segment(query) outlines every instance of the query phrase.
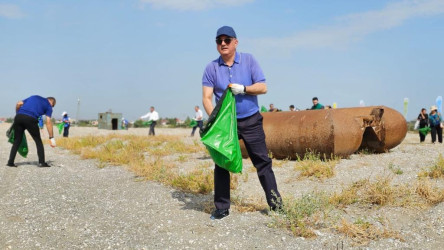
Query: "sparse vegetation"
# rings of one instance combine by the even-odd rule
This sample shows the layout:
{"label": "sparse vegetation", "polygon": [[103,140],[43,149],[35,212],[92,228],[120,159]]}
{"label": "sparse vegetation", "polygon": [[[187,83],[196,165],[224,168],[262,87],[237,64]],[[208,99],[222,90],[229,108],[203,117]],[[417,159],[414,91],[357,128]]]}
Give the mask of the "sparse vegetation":
{"label": "sparse vegetation", "polygon": [[441,178],[443,178],[444,176],[444,157],[440,154],[435,164],[432,166],[427,170],[425,170],[418,174],[419,177]]}
{"label": "sparse vegetation", "polygon": [[314,177],[320,179],[330,178],[334,176],[335,172],[335,168],[336,164],[340,161],[339,157],[333,156],[327,159],[328,158],[324,156],[322,159],[320,154],[315,152],[307,152],[302,159],[299,155],[295,164],[295,169],[301,171],[300,177]]}
{"label": "sparse vegetation", "polygon": [[[180,154],[178,158],[184,160],[184,154],[200,152],[205,151],[202,145],[194,143],[188,146],[175,136],[157,136],[148,138],[144,136],[120,135],[109,135],[107,136],[96,136],[77,138],[62,138],[57,141],[58,145],[72,151],[85,159],[97,159],[102,167],[106,164],[113,165],[125,165],[137,175],[146,179],[160,182],[174,187],[187,192],[195,193],[206,194],[212,191],[214,184],[212,171],[208,169],[208,165],[199,167],[192,171],[180,174],[176,170],[176,165],[170,161],[164,161],[163,157],[176,154]],[[233,179],[232,183],[237,183],[237,177]]]}
{"label": "sparse vegetation", "polygon": [[307,194],[297,199],[291,198],[285,198],[283,202],[284,205],[282,209],[272,214],[273,221],[270,226],[290,229],[295,236],[300,236],[310,238],[316,236],[313,230],[319,227],[327,216],[331,207],[328,201],[328,196],[324,193],[316,192]]}
{"label": "sparse vegetation", "polygon": [[395,174],[399,175],[403,174],[403,172],[400,167],[395,166],[392,162],[388,164],[390,165],[388,166],[389,170]]}
{"label": "sparse vegetation", "polygon": [[444,201],[444,189],[440,189],[431,185],[430,181],[424,178],[423,178],[416,184],[416,188],[415,190],[418,195],[424,199],[425,199],[428,204],[430,204],[434,205],[440,203]]}
{"label": "sparse vegetation", "polygon": [[261,198],[253,197],[243,198],[242,196],[238,195],[234,195],[231,199],[235,209],[240,212],[248,212],[263,211],[267,209],[267,203],[264,201],[262,197]]}
{"label": "sparse vegetation", "polygon": [[[270,212],[272,221],[269,226],[288,229],[295,235],[308,238],[316,237],[317,230],[332,228],[345,235],[357,245],[365,245],[374,240],[385,238],[402,239],[399,233],[391,230],[379,219],[368,219],[359,218],[352,222],[343,219],[335,213],[351,207],[360,209],[373,208],[388,206],[424,208],[444,202],[444,190],[431,183],[429,178],[440,178],[444,176],[444,159],[441,154],[434,165],[418,175],[426,178],[421,178],[415,183],[409,185],[405,184],[392,184],[394,177],[403,174],[403,170],[392,162],[388,163],[388,169],[393,173],[389,176],[358,180],[345,187],[340,191],[331,193],[319,192],[314,192],[302,195],[298,198],[284,198],[282,209],[276,212]],[[196,140],[186,144],[176,136],[158,136],[154,137],[123,135],[115,135],[74,138],[58,138],[58,145],[68,149],[86,159],[98,159],[99,166],[116,165],[125,165],[137,175],[143,179],[156,181],[183,191],[198,194],[208,194],[213,190],[214,184],[212,169],[213,165],[211,161],[204,162],[191,169],[179,169],[179,166],[193,158],[192,154],[205,151],[204,147]],[[337,156],[326,157],[314,152],[307,152],[303,158],[299,158],[294,162],[296,170],[300,171],[299,177],[320,179],[331,178],[335,173],[335,167],[340,160]],[[232,197],[233,209],[239,212],[251,212],[268,210],[268,206],[263,197],[246,197],[235,193]],[[249,173],[257,170],[253,167],[244,171],[242,176],[236,175],[231,175],[230,189],[237,189],[240,181],[245,182],[249,180]],[[209,213],[214,207],[212,199],[206,199],[197,205],[202,206],[202,211]],[[288,159],[278,161],[273,158],[273,166],[278,167],[288,167]]]}
{"label": "sparse vegetation", "polygon": [[353,224],[344,219],[342,219],[341,224],[336,228],[339,232],[344,234],[348,237],[351,238],[356,245],[367,245],[371,240],[375,240],[383,238],[392,238],[397,239],[402,241],[404,240],[399,233],[386,228],[378,227],[371,223],[363,219],[357,219]]}

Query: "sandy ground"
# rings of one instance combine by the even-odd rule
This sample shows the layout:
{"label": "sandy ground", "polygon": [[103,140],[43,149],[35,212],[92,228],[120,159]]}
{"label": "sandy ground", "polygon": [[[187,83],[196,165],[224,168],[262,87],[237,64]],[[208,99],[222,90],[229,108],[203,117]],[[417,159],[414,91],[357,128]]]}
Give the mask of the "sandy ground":
{"label": "sandy ground", "polygon": [[[338,245],[346,249],[353,248],[352,242],[331,228],[319,230],[315,239],[296,237],[286,230],[270,228],[271,218],[261,212],[241,213],[232,210],[230,216],[218,221],[211,221],[208,214],[201,211],[198,204],[209,197],[187,194],[153,182],[141,181],[123,167],[112,167],[98,168],[95,160],[83,160],[64,149],[45,146],[46,157],[52,168],[38,168],[36,150],[32,139],[28,136],[30,151],[27,159],[16,156],[18,168],[0,167],[0,249],[77,249],[81,248],[158,249],[172,248],[177,249],[249,249],[253,248],[314,249],[337,249]],[[375,155],[353,155],[348,159],[343,159],[336,167],[336,176],[323,181],[312,179],[298,179],[298,172],[294,170],[294,162],[276,162],[274,169],[281,195],[298,197],[313,191],[328,191],[339,190],[345,185],[361,179],[392,175],[394,183],[413,183],[421,169],[431,166],[440,154],[444,154],[444,146],[439,144],[431,145],[429,135],[426,143],[420,145],[418,135],[409,133],[403,143],[388,153]],[[339,215],[349,219],[366,218],[371,221],[375,218],[384,217],[393,229],[399,232],[405,240],[383,239],[371,242],[366,248],[373,249],[391,249],[404,248],[439,249],[444,243],[444,202],[427,209],[404,209],[396,207],[369,208],[365,210],[350,208]],[[249,162],[245,160],[245,171],[249,176],[242,176],[235,194],[243,198],[264,197],[263,192]],[[72,127],[69,136],[92,136],[113,133],[147,135],[148,129],[131,129],[127,131],[112,131]],[[186,140],[198,140],[189,137],[190,129],[156,129],[157,134],[177,135]],[[0,142],[0,161],[5,165],[9,155],[10,146],[5,137]],[[399,167],[404,173],[396,176],[389,170],[388,165]],[[4,134],[10,124],[0,124],[0,134]],[[437,180],[432,182],[444,188],[444,180]]]}

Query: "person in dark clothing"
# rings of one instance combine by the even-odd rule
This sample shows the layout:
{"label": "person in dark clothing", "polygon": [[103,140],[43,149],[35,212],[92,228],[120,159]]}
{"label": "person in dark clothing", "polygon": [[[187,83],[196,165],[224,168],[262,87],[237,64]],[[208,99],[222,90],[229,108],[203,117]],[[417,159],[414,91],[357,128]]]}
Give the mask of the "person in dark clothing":
{"label": "person in dark clothing", "polygon": [[325,109],[324,108],[324,106],[318,102],[318,98],[317,97],[313,97],[312,99],[313,105],[311,108],[311,110]]}
{"label": "person in dark clothing", "polygon": [[[427,112],[428,111],[424,108],[422,108],[421,112],[418,116],[417,120],[419,121],[419,128],[424,128],[429,126],[429,118]],[[426,137],[427,136],[420,132],[419,131],[420,141],[420,142],[424,142]]]}
{"label": "person in dark clothing", "polygon": [[67,112],[63,112],[62,115],[62,122],[64,123],[63,127],[64,125],[63,137],[67,137],[69,136],[70,120],[69,116],[68,116]]}
{"label": "person in dark clothing", "polygon": [[[267,93],[267,86],[263,72],[258,63],[252,55],[247,53],[241,53],[236,51],[238,43],[234,29],[228,26],[224,26],[218,29],[216,36],[216,46],[220,56],[207,65],[202,78],[203,104],[206,112],[209,116],[214,108],[212,101],[214,95],[217,103],[227,87],[230,87],[232,92],[235,96],[236,102],[236,114],[237,120],[238,138],[243,140],[251,160],[254,166],[257,170],[258,177],[266,196],[267,202],[271,210],[279,210],[281,207],[281,197],[278,191],[275,177],[272,167],[272,161],[269,156],[265,141],[265,134],[263,128],[263,118],[259,111],[258,100],[256,96]],[[227,170],[216,165],[214,171],[214,203],[216,209],[212,212],[211,219],[221,219],[229,215],[230,201],[230,174]]]}
{"label": "person in dark clothing", "polygon": [[429,122],[431,130],[432,143],[435,143],[436,141],[436,137],[438,134],[438,142],[441,143],[442,143],[442,130],[443,130],[441,126],[442,119],[441,114],[437,111],[437,107],[436,106],[432,106],[431,108],[431,112],[429,116]]}
{"label": "person in dark clothing", "polygon": [[39,167],[50,167],[45,160],[44,147],[40,136],[40,132],[38,124],[38,117],[44,115],[46,116],[46,125],[49,136],[51,146],[55,148],[56,143],[53,137],[53,126],[51,120],[53,109],[56,103],[55,98],[51,97],[46,98],[36,95],[35,95],[16,103],[16,114],[13,125],[15,139],[11,149],[7,166],[12,167],[17,167],[14,163],[18,148],[22,140],[25,129],[29,132],[36,144],[39,163]]}

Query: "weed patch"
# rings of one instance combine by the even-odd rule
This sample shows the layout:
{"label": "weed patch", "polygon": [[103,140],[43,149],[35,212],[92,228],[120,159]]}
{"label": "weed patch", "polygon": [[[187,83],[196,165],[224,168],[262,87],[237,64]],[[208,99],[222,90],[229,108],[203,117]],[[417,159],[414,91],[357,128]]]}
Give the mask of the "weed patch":
{"label": "weed patch", "polygon": [[362,246],[367,245],[371,240],[375,240],[385,238],[392,238],[397,239],[403,241],[403,239],[399,233],[386,228],[380,228],[374,225],[373,224],[362,219],[358,219],[353,224],[344,219],[342,219],[341,224],[336,228],[339,232],[344,234],[348,237],[352,239],[355,244]]}
{"label": "weed patch", "polygon": [[388,167],[391,172],[397,175],[399,175],[403,174],[403,172],[400,167],[395,166],[393,163],[389,163],[389,166]]}
{"label": "weed patch", "polygon": [[272,218],[273,220],[270,226],[288,229],[296,236],[311,238],[316,236],[313,230],[320,227],[323,221],[327,216],[330,210],[330,205],[328,201],[328,196],[324,193],[309,193],[297,199],[285,198],[283,203],[284,205],[280,211],[272,213]]}
{"label": "weed patch", "polygon": [[306,177],[314,177],[320,179],[330,178],[334,176],[335,172],[334,169],[336,165],[340,159],[337,157],[332,157],[328,159],[324,156],[322,160],[319,153],[307,152],[302,159],[298,155],[297,161],[295,165],[295,169],[301,171],[299,176],[303,178]]}
{"label": "weed patch", "polygon": [[444,157],[440,154],[435,164],[428,169],[428,170],[423,171],[417,175],[420,177],[441,178],[443,178],[444,176]]}
{"label": "weed patch", "polygon": [[440,203],[444,201],[444,190],[433,186],[432,185],[429,180],[428,180],[424,178],[420,180],[419,180],[416,186],[415,190],[418,195],[424,199],[425,199],[428,204],[430,204],[434,205]]}

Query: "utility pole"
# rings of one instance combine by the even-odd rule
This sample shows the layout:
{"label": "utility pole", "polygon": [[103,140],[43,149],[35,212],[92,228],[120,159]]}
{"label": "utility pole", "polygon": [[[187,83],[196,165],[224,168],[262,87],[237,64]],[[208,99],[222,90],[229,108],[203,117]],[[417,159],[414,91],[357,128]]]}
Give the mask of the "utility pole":
{"label": "utility pole", "polygon": [[78,98],[77,101],[77,106],[76,121],[76,125],[78,128],[79,120],[78,121],[79,116],[80,102],[80,98]]}

